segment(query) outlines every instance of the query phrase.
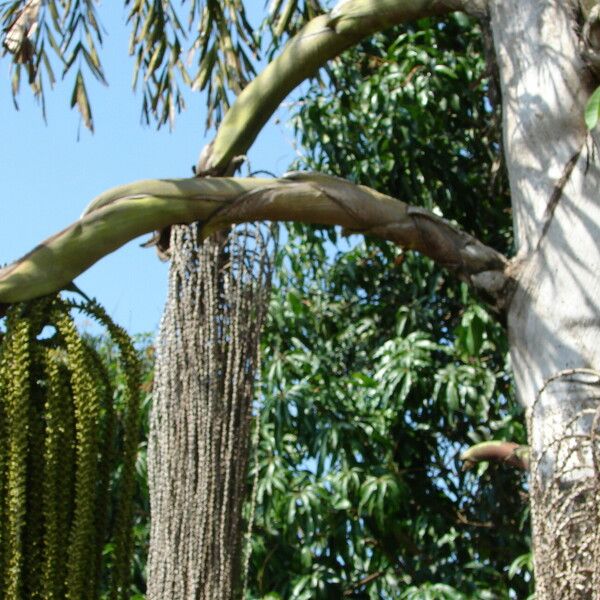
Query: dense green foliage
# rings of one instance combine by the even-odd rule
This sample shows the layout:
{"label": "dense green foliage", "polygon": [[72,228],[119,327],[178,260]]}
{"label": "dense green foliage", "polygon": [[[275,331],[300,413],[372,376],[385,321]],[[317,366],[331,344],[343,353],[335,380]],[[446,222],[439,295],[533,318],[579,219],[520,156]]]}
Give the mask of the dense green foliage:
{"label": "dense green foliage", "polygon": [[[91,600],[105,594],[112,599],[129,597],[130,559],[132,552],[132,498],[135,485],[134,467],[138,441],[140,384],[138,357],[126,333],[112,322],[95,302],[76,303],[56,297],[47,297],[25,304],[16,304],[7,311],[4,334],[0,336],[0,515],[0,598],[8,600],[34,598]],[[114,380],[93,343],[78,333],[70,313],[75,309],[106,326],[107,333],[118,353],[119,386],[113,387]],[[110,565],[103,558],[103,547],[109,543],[115,558]]]}
{"label": "dense green foliage", "polygon": [[[259,473],[250,580],[254,598],[525,598],[531,591],[530,573],[520,570],[528,561],[528,523],[523,476],[503,466],[484,466],[476,472],[463,472],[458,457],[466,445],[488,439],[525,440],[522,416],[513,398],[505,330],[469,290],[421,256],[367,239],[342,241],[336,231],[293,226],[281,256],[264,348],[263,403],[257,464]],[[298,166],[346,177],[435,211],[479,233],[482,240],[505,252],[510,252],[510,218],[504,173],[499,167],[498,133],[478,28],[461,16],[443,26],[431,21],[374,38],[333,64],[329,92],[314,84],[300,100],[294,122],[306,156]]]}

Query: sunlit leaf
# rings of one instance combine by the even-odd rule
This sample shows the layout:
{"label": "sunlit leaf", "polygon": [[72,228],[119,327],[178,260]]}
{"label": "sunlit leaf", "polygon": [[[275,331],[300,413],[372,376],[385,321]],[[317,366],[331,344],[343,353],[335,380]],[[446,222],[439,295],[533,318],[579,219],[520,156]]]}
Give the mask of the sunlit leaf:
{"label": "sunlit leaf", "polygon": [[591,130],[595,128],[598,122],[600,115],[600,87],[598,87],[590,97],[586,103],[585,112],[585,120],[587,128]]}

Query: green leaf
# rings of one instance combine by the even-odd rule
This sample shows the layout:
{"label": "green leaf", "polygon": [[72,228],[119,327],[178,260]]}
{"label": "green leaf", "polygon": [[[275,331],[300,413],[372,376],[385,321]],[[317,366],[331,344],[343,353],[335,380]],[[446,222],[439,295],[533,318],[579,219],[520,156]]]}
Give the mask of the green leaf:
{"label": "green leaf", "polygon": [[585,120],[587,128],[591,130],[595,128],[598,122],[600,115],[600,87],[598,87],[588,100],[585,109]]}
{"label": "green leaf", "polygon": [[440,73],[449,77],[453,79],[458,79],[457,75],[456,74],[452,69],[445,65],[437,65],[433,68],[435,72]]}
{"label": "green leaf", "polygon": [[518,573],[524,570],[531,572],[533,569],[533,563],[531,551],[527,553],[517,557],[511,564],[508,571],[508,576],[510,580]]}
{"label": "green leaf", "polygon": [[303,309],[302,305],[301,300],[296,290],[290,290],[287,295],[287,299],[290,306],[295,315],[300,315]]}
{"label": "green leaf", "polygon": [[79,70],[76,77],[71,98],[71,108],[77,106],[85,126],[93,132],[94,129],[92,115],[86,88],[81,70]]}
{"label": "green leaf", "polygon": [[352,503],[347,499],[345,498],[341,498],[339,499],[338,499],[332,503],[332,508],[335,510],[341,511],[350,509],[352,507]]}

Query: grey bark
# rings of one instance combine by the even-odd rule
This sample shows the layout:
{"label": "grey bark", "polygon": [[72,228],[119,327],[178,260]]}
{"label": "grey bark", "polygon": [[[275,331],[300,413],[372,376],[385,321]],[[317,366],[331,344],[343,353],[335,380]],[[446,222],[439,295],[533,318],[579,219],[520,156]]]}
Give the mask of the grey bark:
{"label": "grey bark", "polygon": [[584,122],[584,106],[594,83],[581,57],[576,6],[562,0],[490,0],[490,11],[502,87],[505,149],[511,189],[518,254],[511,267],[517,285],[508,312],[510,348],[518,397],[527,409],[531,454],[531,491],[536,588],[536,599],[600,598],[599,575],[599,505],[596,434],[598,427],[600,348],[600,205],[598,194],[600,175],[597,132],[587,133]]}

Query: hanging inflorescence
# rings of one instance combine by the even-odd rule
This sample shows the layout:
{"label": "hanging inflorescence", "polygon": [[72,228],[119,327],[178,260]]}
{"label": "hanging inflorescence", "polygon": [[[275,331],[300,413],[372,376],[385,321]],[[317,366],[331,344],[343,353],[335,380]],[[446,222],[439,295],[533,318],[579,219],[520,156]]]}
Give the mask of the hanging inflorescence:
{"label": "hanging inflorescence", "polygon": [[169,294],[158,343],[148,460],[152,517],[148,599],[195,598],[200,600],[231,599],[239,596],[245,561],[242,557],[242,507],[246,491],[254,381],[258,366],[259,337],[269,303],[273,250],[266,229],[253,225],[245,225],[201,242],[196,226],[174,228],[170,243],[179,249],[173,255],[170,274]]}
{"label": "hanging inflorescence", "polygon": [[[132,547],[131,528],[135,461],[139,430],[140,367],[136,352],[127,334],[113,323],[101,307],[92,300],[80,303],[53,297],[11,306],[6,316],[5,332],[0,339],[0,600],[16,600],[34,598],[83,600],[99,598],[102,592],[114,599],[127,597]],[[75,309],[104,325],[120,354],[120,365],[126,382],[120,403],[114,404],[114,389],[106,367],[92,340],[79,335],[70,314]],[[103,564],[103,550],[108,543],[114,547],[115,560],[112,569]]]}

